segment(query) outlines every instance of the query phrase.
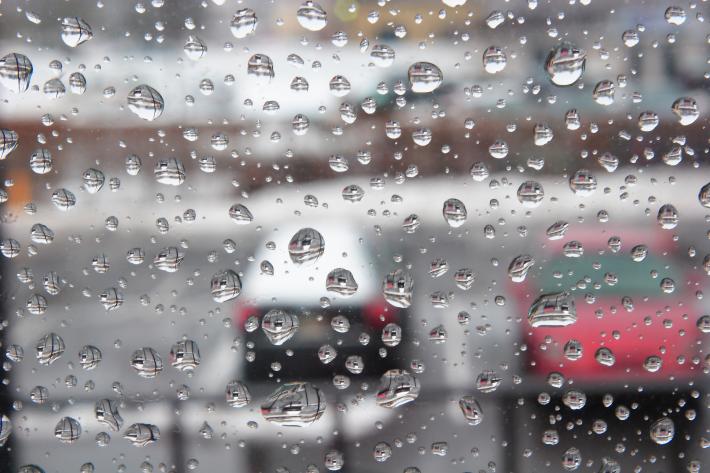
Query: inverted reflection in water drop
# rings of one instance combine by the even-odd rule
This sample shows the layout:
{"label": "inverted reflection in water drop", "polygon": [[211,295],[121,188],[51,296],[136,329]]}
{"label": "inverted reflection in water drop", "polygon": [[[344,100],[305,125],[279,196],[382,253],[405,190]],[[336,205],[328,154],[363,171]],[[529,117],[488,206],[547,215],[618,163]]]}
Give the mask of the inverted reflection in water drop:
{"label": "inverted reflection in water drop", "polygon": [[308,382],[293,382],[282,385],[271,394],[261,406],[262,416],[268,421],[281,426],[292,427],[305,427],[312,424],[321,418],[326,408],[326,400],[320,389]]}
{"label": "inverted reflection in water drop", "polygon": [[33,72],[33,65],[27,56],[19,53],[10,53],[0,59],[0,84],[15,93],[21,93],[28,90]]}
{"label": "inverted reflection in water drop", "polygon": [[395,408],[413,401],[418,397],[421,387],[416,377],[405,370],[396,369],[392,369],[385,372],[380,379],[380,384],[376,394],[376,401],[379,406],[389,408]]}
{"label": "inverted reflection in water drop", "polygon": [[64,43],[73,48],[78,46],[87,41],[93,38],[93,32],[91,27],[82,17],[66,17],[62,19],[61,26],[61,37]]}
{"label": "inverted reflection in water drop", "polygon": [[153,121],[161,116],[163,112],[165,104],[162,95],[155,89],[145,84],[142,84],[132,89],[127,96],[127,102],[129,110],[142,119],[149,121]]}

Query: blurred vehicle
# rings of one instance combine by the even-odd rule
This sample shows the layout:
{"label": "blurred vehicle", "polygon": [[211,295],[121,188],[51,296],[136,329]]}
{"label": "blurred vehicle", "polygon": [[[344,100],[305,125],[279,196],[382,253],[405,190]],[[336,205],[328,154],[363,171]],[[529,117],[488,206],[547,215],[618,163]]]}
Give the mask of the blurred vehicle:
{"label": "blurred vehicle", "polygon": [[[238,377],[247,382],[265,380],[265,373],[283,380],[317,381],[328,384],[334,375],[347,375],[354,381],[377,378],[387,369],[399,367],[404,362],[393,356],[380,355],[382,328],[388,323],[406,324],[405,311],[385,303],[378,283],[386,272],[379,264],[373,249],[359,242],[358,228],[321,222],[312,225],[321,235],[326,243],[322,256],[297,268],[296,262],[282,258],[290,240],[301,228],[290,222],[265,239],[275,243],[277,251],[263,247],[257,250],[255,260],[244,277],[244,289],[235,307],[235,325],[238,332],[243,334],[247,352],[254,354],[254,359],[242,361]],[[328,276],[337,277],[336,270],[346,270],[352,276],[349,281],[331,281],[332,285],[344,287],[340,293],[326,290]],[[268,327],[265,317],[269,313],[277,318],[275,327]],[[356,366],[345,366],[349,357],[360,357],[351,360]]]}
{"label": "blurred vehicle", "polygon": [[[563,239],[548,241],[542,269],[526,278],[524,283],[512,286],[522,312],[529,309],[533,299],[540,295],[570,291],[575,301],[576,322],[563,327],[538,327],[525,329],[525,341],[528,346],[528,368],[533,375],[545,376],[554,371],[574,370],[575,384],[592,385],[602,377],[605,382],[634,380],[650,383],[671,376],[682,380],[700,370],[691,360],[699,355],[696,341],[699,335],[694,315],[701,312],[692,282],[696,276],[682,272],[688,266],[673,250],[672,236],[661,231],[640,233],[629,229],[616,229],[613,236],[591,228],[578,227],[574,232],[568,232]],[[583,254],[577,252],[576,248],[582,248]]]}
{"label": "blurred vehicle", "polygon": [[[529,316],[522,334],[525,347],[524,379],[531,387],[524,411],[548,421],[539,425],[519,448],[542,443],[545,447],[538,450],[534,465],[576,459],[574,448],[580,449],[580,435],[564,420],[583,419],[589,435],[607,434],[612,438],[628,438],[639,459],[619,455],[611,444],[584,452],[599,461],[603,457],[613,458],[623,469],[633,469],[640,462],[656,463],[657,471],[679,471],[686,466],[679,452],[694,450],[691,442],[698,444],[703,424],[697,417],[705,416],[694,387],[702,372],[702,344],[696,319],[703,309],[696,295],[697,277],[676,249],[672,233],[661,230],[641,232],[630,226],[615,226],[613,234],[597,227],[582,225],[566,232],[563,238],[544,241],[536,263],[522,283],[508,283],[520,312]],[[671,428],[664,433],[672,438],[674,432],[686,432],[686,438],[672,442],[672,446],[658,448],[668,442],[653,436],[654,422],[669,419]],[[576,320],[562,318],[564,326],[550,326],[549,318],[576,313]],[[535,326],[535,315],[548,319]],[[584,416],[576,413],[583,408]]]}

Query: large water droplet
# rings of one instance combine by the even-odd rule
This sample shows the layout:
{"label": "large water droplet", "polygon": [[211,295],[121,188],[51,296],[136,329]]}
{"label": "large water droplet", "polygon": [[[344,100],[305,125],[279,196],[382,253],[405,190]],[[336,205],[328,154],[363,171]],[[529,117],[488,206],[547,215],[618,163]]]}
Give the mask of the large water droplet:
{"label": "large water droplet", "polygon": [[586,52],[582,49],[580,49],[569,43],[564,43],[552,49],[547,58],[545,64],[545,68],[551,80],[555,85],[562,86],[568,86],[574,84],[582,75],[585,69],[586,59]]}
{"label": "large water droplet", "polygon": [[212,297],[216,302],[221,303],[234,299],[240,295],[242,286],[241,280],[238,274],[232,270],[228,269],[217,273],[212,278],[210,284],[210,292]]}
{"label": "large water droplet", "polygon": [[160,430],[156,425],[144,423],[134,423],[124,431],[123,437],[131,442],[132,445],[139,447],[143,447],[156,442],[160,439]]}
{"label": "large water droplet", "polygon": [[164,108],[164,100],[161,94],[153,88],[147,85],[143,84],[132,89],[127,96],[127,102],[129,110],[142,119],[149,121],[153,121],[162,115]]}
{"label": "large water droplet", "polygon": [[13,130],[5,128],[0,128],[0,160],[4,160],[11,152],[15,150],[18,144],[19,140],[18,134]]}
{"label": "large water droplet", "polygon": [[437,89],[443,81],[443,74],[439,67],[434,64],[427,62],[416,62],[409,67],[408,72],[408,78],[411,90],[415,93],[430,93]]}
{"label": "large water droplet", "polygon": [[195,370],[199,366],[201,359],[199,348],[196,342],[192,340],[187,339],[178,341],[171,347],[170,354],[170,361],[171,365],[180,371],[189,373]]}
{"label": "large water droplet", "polygon": [[321,31],[327,24],[327,14],[319,4],[313,1],[309,0],[302,4],[297,11],[297,21],[302,27],[310,31]]}
{"label": "large water droplet", "polygon": [[235,38],[241,39],[253,34],[254,34],[258,24],[258,20],[255,11],[250,8],[245,8],[237,11],[234,15],[230,23],[230,29]]}
{"label": "large water droplet", "polygon": [[525,207],[532,208],[538,207],[544,198],[544,190],[542,186],[539,182],[530,180],[522,183],[517,190],[518,201]]}
{"label": "large water droplet", "polygon": [[519,283],[524,281],[530,268],[534,267],[535,261],[530,255],[519,255],[512,260],[509,266],[508,270],[508,274],[512,281],[516,283]]}
{"label": "large water droplet", "polygon": [[299,321],[298,316],[280,309],[272,309],[263,316],[261,324],[262,329],[270,342],[274,345],[281,345],[293,337],[297,333],[299,326]]}
{"label": "large water droplet", "polygon": [[383,282],[383,295],[386,301],[395,307],[406,308],[410,306],[412,302],[414,283],[413,277],[407,272],[401,269],[397,269],[387,274]]}
{"label": "large water droplet", "polygon": [[320,389],[309,383],[303,382],[295,382],[282,385],[273,392],[261,406],[262,416],[268,421],[283,426],[305,427],[314,423],[322,416],[326,408],[326,400]]}
{"label": "large water droplet", "polygon": [[65,350],[65,341],[57,334],[52,332],[52,333],[47,334],[40,338],[36,345],[36,357],[38,362],[42,365],[50,365],[59,359],[63,354]]}
{"label": "large water droplet", "polygon": [[455,228],[462,226],[465,222],[467,218],[467,211],[465,205],[459,199],[451,198],[444,202],[442,212],[445,220],[449,225],[450,227]]}
{"label": "large water droplet", "polygon": [[657,219],[658,223],[664,230],[668,230],[673,229],[678,225],[679,220],[679,216],[678,212],[675,207],[671,204],[666,204],[660,207],[657,215]]}
{"label": "large water droplet", "polygon": [[242,381],[234,380],[227,384],[225,392],[227,404],[231,407],[238,408],[248,405],[251,400],[251,395],[246,385]]}
{"label": "large water droplet", "polygon": [[62,417],[56,425],[54,431],[54,436],[62,442],[68,444],[76,442],[81,435],[82,430],[81,425],[77,420],[71,417]]}
{"label": "large water droplet", "polygon": [[130,364],[135,371],[143,378],[155,378],[163,369],[163,364],[162,359],[158,353],[151,347],[143,347],[133,353],[130,360]]}
{"label": "large water droplet", "polygon": [[64,43],[73,48],[93,38],[93,33],[89,24],[82,17],[66,17],[62,19],[61,26],[61,37]]}
{"label": "large water droplet", "polygon": [[196,61],[204,57],[207,53],[208,48],[204,42],[197,36],[190,34],[184,45],[183,49],[187,57],[192,60]]}
{"label": "large water droplet", "polygon": [[185,169],[181,161],[176,158],[169,158],[165,159],[161,159],[157,161],[154,170],[154,176],[156,181],[162,184],[174,186],[179,186],[185,181],[186,177]]}
{"label": "large water droplet", "polygon": [[376,395],[376,401],[379,406],[389,408],[394,408],[413,401],[418,397],[420,390],[420,384],[416,377],[405,370],[396,369],[392,369],[387,371],[382,375]]}
{"label": "large water droplet", "polygon": [[697,101],[691,97],[681,97],[672,103],[672,111],[677,117],[680,124],[684,126],[687,126],[695,122],[700,115]]}
{"label": "large water droplet", "polygon": [[123,423],[123,419],[119,414],[117,402],[107,399],[102,399],[96,402],[94,411],[96,420],[101,423],[107,426],[112,430],[116,432],[122,428]]}
{"label": "large water droplet", "polygon": [[326,291],[334,292],[344,297],[349,297],[355,294],[358,288],[358,285],[351,271],[343,268],[336,268],[328,273],[326,280]]}
{"label": "large water droplet", "polygon": [[19,53],[10,53],[0,59],[0,82],[3,86],[16,93],[21,93],[28,90],[33,72],[33,65],[27,56]]}
{"label": "large water droplet", "polygon": [[532,304],[528,312],[528,320],[532,327],[563,327],[575,323],[577,319],[576,310],[574,300],[570,294],[565,292],[540,295]]}
{"label": "large water droplet", "polygon": [[325,243],[322,235],[316,230],[312,228],[303,228],[294,234],[289,243],[288,248],[289,255],[292,262],[299,265],[307,263],[314,263],[323,255],[325,248]]}
{"label": "large water droplet", "polygon": [[481,423],[483,419],[483,412],[478,402],[472,395],[467,395],[460,398],[459,402],[459,406],[462,412],[465,419],[469,425],[477,425]]}
{"label": "large water droplet", "polygon": [[503,71],[507,64],[507,56],[501,48],[494,46],[490,46],[484,51],[482,60],[485,71],[491,74],[495,74]]}

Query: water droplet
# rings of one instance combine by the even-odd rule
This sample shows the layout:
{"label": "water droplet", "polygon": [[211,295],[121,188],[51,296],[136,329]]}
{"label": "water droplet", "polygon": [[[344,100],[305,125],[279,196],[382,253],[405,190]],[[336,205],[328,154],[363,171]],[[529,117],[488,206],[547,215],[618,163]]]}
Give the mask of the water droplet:
{"label": "water droplet", "polygon": [[390,67],[394,63],[395,57],[395,50],[389,46],[381,44],[376,44],[378,45],[374,45],[371,51],[370,56],[374,64],[378,67],[384,67],[382,68]]}
{"label": "water droplet", "polygon": [[678,212],[675,207],[671,204],[665,204],[659,208],[657,216],[657,220],[662,229],[667,230],[674,229],[678,225],[679,221],[679,216]]}
{"label": "water droplet", "polygon": [[672,103],[672,111],[677,117],[680,124],[684,126],[687,126],[695,122],[700,115],[699,108],[696,100],[691,97],[681,97]]}
{"label": "water droplet", "polygon": [[389,408],[395,408],[413,401],[418,397],[420,390],[420,384],[416,377],[405,370],[396,369],[392,369],[387,371],[382,375],[376,395],[376,401],[379,406]]}
{"label": "water droplet", "polygon": [[502,378],[493,370],[484,370],[477,376],[475,384],[477,390],[483,393],[490,393],[495,391],[499,387],[502,382]]}
{"label": "water droplet", "polygon": [[156,425],[144,423],[134,423],[124,431],[123,438],[129,440],[133,446],[143,447],[156,442],[160,439],[160,430]]}
{"label": "water droplet", "polygon": [[614,365],[616,361],[615,355],[613,353],[609,348],[605,347],[601,347],[596,351],[595,356],[595,360],[601,365],[610,367]]}
{"label": "water droplet", "polygon": [[600,165],[608,172],[615,172],[619,165],[619,159],[615,156],[610,153],[606,152],[600,155],[597,160]]}
{"label": "water droplet", "polygon": [[400,344],[402,340],[402,328],[398,325],[394,323],[389,323],[384,326],[382,330],[381,337],[383,344],[388,347],[394,347]]}
{"label": "water droplet", "polygon": [[153,88],[147,85],[143,84],[132,89],[127,96],[127,102],[129,110],[142,119],[149,121],[153,121],[162,115],[164,108],[164,100],[161,94]]}
{"label": "water droplet", "polygon": [[563,43],[552,50],[547,57],[545,64],[545,68],[551,80],[555,85],[562,86],[568,86],[572,85],[579,80],[585,70],[586,58],[586,51],[568,43]]}
{"label": "water droplet", "polygon": [[428,62],[416,62],[409,67],[408,72],[408,78],[411,90],[415,93],[430,93],[437,89],[443,81],[443,73],[436,65]]}
{"label": "water droplet", "polygon": [[331,78],[329,85],[330,93],[336,97],[343,97],[349,94],[351,89],[351,85],[348,79],[341,75],[336,75]]}
{"label": "water droplet", "polygon": [[519,255],[512,260],[509,266],[508,270],[508,274],[512,281],[516,283],[519,283],[524,281],[530,268],[534,267],[535,261],[530,255]]}
{"label": "water droplet", "polygon": [[586,394],[581,391],[571,390],[565,393],[562,400],[564,405],[573,410],[579,410],[583,408],[586,404],[587,399]]}
{"label": "water droplet", "polygon": [[232,220],[236,223],[242,225],[248,224],[252,222],[254,218],[252,214],[247,207],[242,204],[235,204],[230,207],[229,211],[229,215]]}
{"label": "water droplet", "polygon": [[245,8],[237,11],[232,18],[230,25],[230,30],[235,38],[242,39],[250,35],[254,34],[258,24],[258,20],[255,11],[250,8]]}
{"label": "water droplet", "polygon": [[99,348],[92,345],[86,345],[79,351],[79,362],[82,368],[83,369],[88,371],[94,369],[98,366],[102,359],[102,353]]}
{"label": "water droplet", "polygon": [[185,169],[181,161],[176,158],[159,159],[154,169],[154,177],[157,182],[162,184],[174,186],[179,186],[185,181],[186,177]]}
{"label": "water droplet", "polygon": [[442,211],[445,221],[453,228],[457,228],[463,225],[467,218],[467,211],[465,205],[459,199],[450,198],[444,202]]}
{"label": "water droplet", "polygon": [[283,426],[305,427],[317,421],[324,414],[326,407],[326,400],[320,389],[309,383],[303,382],[295,382],[282,385],[273,392],[261,406],[262,416],[268,421]]}
{"label": "water droplet", "polygon": [[592,95],[594,100],[599,104],[604,106],[608,106],[614,104],[615,87],[614,83],[608,80],[602,80],[596,84]]}
{"label": "water droplet", "polygon": [[81,424],[75,419],[71,417],[62,417],[56,425],[54,431],[54,436],[62,442],[68,444],[73,443],[78,440],[82,432]]}
{"label": "water droplet", "polygon": [[59,359],[63,354],[65,350],[65,344],[63,339],[57,334],[52,332],[43,336],[43,337],[39,339],[36,345],[36,357],[38,362],[42,365],[50,365]]}
{"label": "water droplet", "polygon": [[459,406],[467,423],[470,425],[479,425],[483,420],[483,412],[479,403],[472,395],[466,395],[459,399]]}
{"label": "water droplet", "polygon": [[0,417],[0,447],[4,446],[12,432],[12,423],[10,419],[7,415],[3,414]]}
{"label": "water droplet", "polygon": [[662,367],[662,359],[654,354],[650,356],[646,357],[643,363],[643,366],[646,371],[653,373],[658,372]]}
{"label": "water droplet", "polygon": [[105,180],[105,175],[99,170],[93,168],[89,168],[82,173],[82,178],[85,190],[90,194],[94,194],[101,190],[104,184]]}
{"label": "water droplet", "polygon": [[344,297],[349,297],[355,294],[358,288],[358,285],[350,271],[343,268],[336,268],[328,273],[326,280],[326,291],[334,292]]}
{"label": "water droplet", "polygon": [[505,15],[501,11],[495,10],[489,14],[485,20],[486,23],[489,28],[494,29],[496,28],[505,22]]}
{"label": "water droplet", "polygon": [[176,247],[165,247],[154,257],[153,262],[157,269],[170,273],[175,272],[178,270],[184,258],[184,254]]}
{"label": "water droplet", "polygon": [[113,431],[117,432],[121,429],[124,422],[118,411],[118,404],[114,401],[107,399],[102,399],[96,402],[94,411],[96,420],[101,423],[109,427]]}
{"label": "water droplet", "polygon": [[686,15],[685,11],[682,7],[676,6],[671,6],[666,9],[664,13],[664,17],[668,23],[677,26],[682,25],[686,20]]}
{"label": "water droplet", "polygon": [[574,300],[570,294],[565,292],[540,295],[532,304],[528,312],[528,320],[532,327],[563,327],[575,323],[577,319],[576,310]]}
{"label": "water droplet", "polygon": [[208,48],[204,42],[197,36],[192,34],[187,36],[188,37],[183,49],[187,57],[192,60],[196,61],[206,56]]}
{"label": "water droplet", "polygon": [[241,280],[238,274],[232,270],[228,269],[217,273],[212,277],[210,285],[210,292],[212,297],[215,302],[222,303],[234,299],[240,295],[242,286]]}
{"label": "water droplet", "polygon": [[562,456],[561,460],[561,464],[563,468],[567,471],[572,471],[576,470],[581,466],[582,460],[580,450],[574,447],[571,447],[566,450]]}
{"label": "water droplet", "polygon": [[337,356],[337,350],[330,345],[327,344],[320,347],[318,351],[318,356],[320,361],[324,364],[328,364],[334,360]]}
{"label": "water droplet", "polygon": [[31,227],[31,239],[34,243],[43,244],[50,244],[54,239],[54,233],[51,229],[44,225],[39,223],[35,224]]}
{"label": "water droplet", "polygon": [[227,384],[225,392],[226,394],[226,401],[229,406],[235,408],[240,408],[248,405],[251,401],[251,395],[246,385],[242,381],[234,380]]}
{"label": "water droplet", "polygon": [[81,72],[75,72],[69,75],[69,88],[71,92],[76,95],[83,95],[86,90],[86,78]]}
{"label": "water droplet", "polygon": [[170,361],[171,365],[180,371],[185,372],[191,372],[199,366],[201,360],[199,348],[196,342],[188,339],[178,341],[171,347],[170,356]]}
{"label": "water droplet", "polygon": [[355,184],[352,184],[345,187],[342,191],[342,196],[344,200],[351,202],[358,202],[362,200],[365,194],[364,190],[359,186]]}
{"label": "water droplet", "polygon": [[87,41],[93,38],[93,33],[89,24],[82,17],[66,17],[62,19],[61,26],[61,37],[64,43],[70,47],[74,48]]}
{"label": "water droplet", "polygon": [[143,347],[132,354],[130,361],[131,367],[135,369],[139,376],[149,379],[154,378],[163,370],[163,364],[162,359],[158,353],[151,347]]}
{"label": "water droplet", "polygon": [[497,140],[492,144],[488,148],[489,153],[493,158],[498,159],[504,159],[508,154],[509,150],[508,146],[506,142],[501,140]]}
{"label": "water droplet", "polygon": [[321,31],[327,24],[327,15],[325,11],[318,3],[308,0],[302,4],[297,11],[297,21],[302,27],[310,31]]}
{"label": "water droplet", "polygon": [[281,345],[292,338],[297,332],[299,328],[299,321],[298,316],[280,309],[271,309],[262,319],[261,325],[262,329],[269,340],[274,345]]}
{"label": "water droplet", "polygon": [[337,471],[341,470],[344,465],[344,457],[341,451],[335,450],[330,450],[325,454],[324,459],[324,464],[327,470],[332,471]]}
{"label": "water droplet", "polygon": [[583,355],[583,346],[581,342],[575,339],[569,339],[565,344],[563,349],[563,353],[566,358],[571,361],[575,361],[580,360]]}
{"label": "water droplet", "polygon": [[322,235],[316,230],[312,228],[303,228],[294,234],[289,243],[288,250],[291,261],[298,265],[308,263],[313,264],[323,255],[325,248],[325,242]]}
{"label": "water droplet", "polygon": [[18,134],[14,131],[9,129],[4,128],[0,128],[0,160],[4,160],[10,153],[16,149],[18,144],[19,140]]}
{"label": "water droplet", "polygon": [[531,208],[538,207],[544,198],[544,191],[542,185],[536,181],[524,181],[519,187],[517,191],[517,196],[518,200],[524,207]]}
{"label": "water droplet", "polygon": [[594,193],[597,187],[597,179],[589,170],[581,169],[577,171],[570,177],[569,182],[570,189],[577,195],[582,197],[586,197]]}
{"label": "water droplet", "polygon": [[406,308],[410,306],[412,302],[414,283],[413,277],[407,272],[401,269],[397,269],[387,274],[383,282],[382,288],[384,297],[387,302],[396,307],[402,308]]}
{"label": "water droplet", "polygon": [[373,449],[373,457],[376,462],[381,463],[386,461],[390,459],[392,455],[392,448],[388,443],[384,442],[378,442]]}
{"label": "water droplet", "polygon": [[76,203],[76,198],[73,193],[66,189],[62,188],[53,192],[51,199],[56,208],[63,211],[67,211],[74,207]]}
{"label": "water droplet", "polygon": [[507,56],[500,47],[490,46],[484,51],[482,60],[485,71],[491,74],[495,74],[503,71],[507,64]]}
{"label": "water droplet", "polygon": [[16,93],[21,93],[28,90],[33,72],[33,65],[27,56],[19,53],[10,53],[0,59],[0,82],[3,86]]}
{"label": "water droplet", "polygon": [[635,30],[630,29],[626,30],[622,33],[622,40],[625,46],[630,48],[636,46],[639,42],[639,33]]}

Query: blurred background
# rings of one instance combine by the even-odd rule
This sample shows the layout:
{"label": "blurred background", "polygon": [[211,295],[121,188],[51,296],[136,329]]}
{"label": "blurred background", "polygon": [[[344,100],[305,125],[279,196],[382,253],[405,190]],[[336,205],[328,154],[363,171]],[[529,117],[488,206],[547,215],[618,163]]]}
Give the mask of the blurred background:
{"label": "blurred background", "polygon": [[[398,472],[691,471],[707,468],[710,441],[707,277],[710,270],[708,160],[708,7],[705,1],[673,5],[654,1],[324,1],[320,3],[162,0],[121,2],[16,0],[0,2],[0,55],[25,54],[34,66],[27,92],[10,91],[14,75],[6,60],[0,69],[0,128],[17,133],[17,147],[3,134],[1,250],[3,379],[0,410],[0,471],[84,472],[291,471]],[[319,387],[327,405],[321,418],[307,427],[286,427],[267,421],[260,407],[279,386],[298,380]],[[540,295],[568,291],[578,319],[567,327],[532,327],[527,314]],[[555,86],[545,68],[550,50],[570,44],[587,54],[583,75],[572,86]],[[392,409],[377,404],[382,375],[390,369],[407,370],[420,387],[416,400]],[[324,242],[323,255],[310,265],[298,265],[289,253],[290,240],[303,228],[317,229]],[[262,330],[263,315],[278,308],[300,319],[293,338],[274,346]],[[127,96],[144,83],[162,96],[162,115],[148,122],[130,111]],[[384,277],[398,269],[413,278],[411,305],[398,308],[383,297]],[[407,69],[421,61],[437,65],[444,82],[432,93],[413,93]],[[232,301],[216,302],[210,291],[213,276],[229,268],[240,276],[241,292]],[[190,372],[172,367],[171,347],[183,339],[199,345],[200,365]],[[146,346],[162,357],[163,370],[151,379],[140,376],[130,361]],[[348,269],[359,287],[352,297],[326,290],[326,278],[335,267]],[[62,39],[62,20],[78,17],[91,27],[91,39],[73,47]],[[123,437],[135,422],[158,426],[160,440],[140,448]],[[117,432],[97,420],[96,403],[111,399],[124,421]],[[229,406],[225,392],[234,379],[247,386],[252,400],[244,407]],[[57,438],[57,423],[66,416],[79,422],[81,435],[67,443]],[[232,25],[238,11],[249,8],[259,18],[251,35]],[[484,418],[470,426],[458,401],[473,395]],[[673,104],[682,97],[699,110],[693,123],[682,124]],[[482,58],[490,47],[499,48],[506,67],[489,73]],[[464,223],[441,214],[449,198],[466,206]],[[260,76],[248,68],[255,55],[268,55],[274,71]],[[80,362],[86,345],[99,349],[102,360],[89,371]],[[390,322],[401,328],[401,343],[387,346],[381,333]],[[65,212],[56,203],[66,188],[77,201]],[[609,102],[593,92],[605,80],[615,88]],[[161,179],[160,166],[173,166],[180,162],[177,179]],[[338,355],[327,365],[318,356],[325,344]],[[230,209],[240,203],[251,215],[240,222]],[[360,356],[362,373],[345,365],[349,356]],[[159,258],[172,250],[181,256],[172,265]],[[326,11],[326,22],[313,20],[313,8]],[[391,458],[377,460],[383,444],[391,448]],[[536,140],[536,126],[550,137]]]}

